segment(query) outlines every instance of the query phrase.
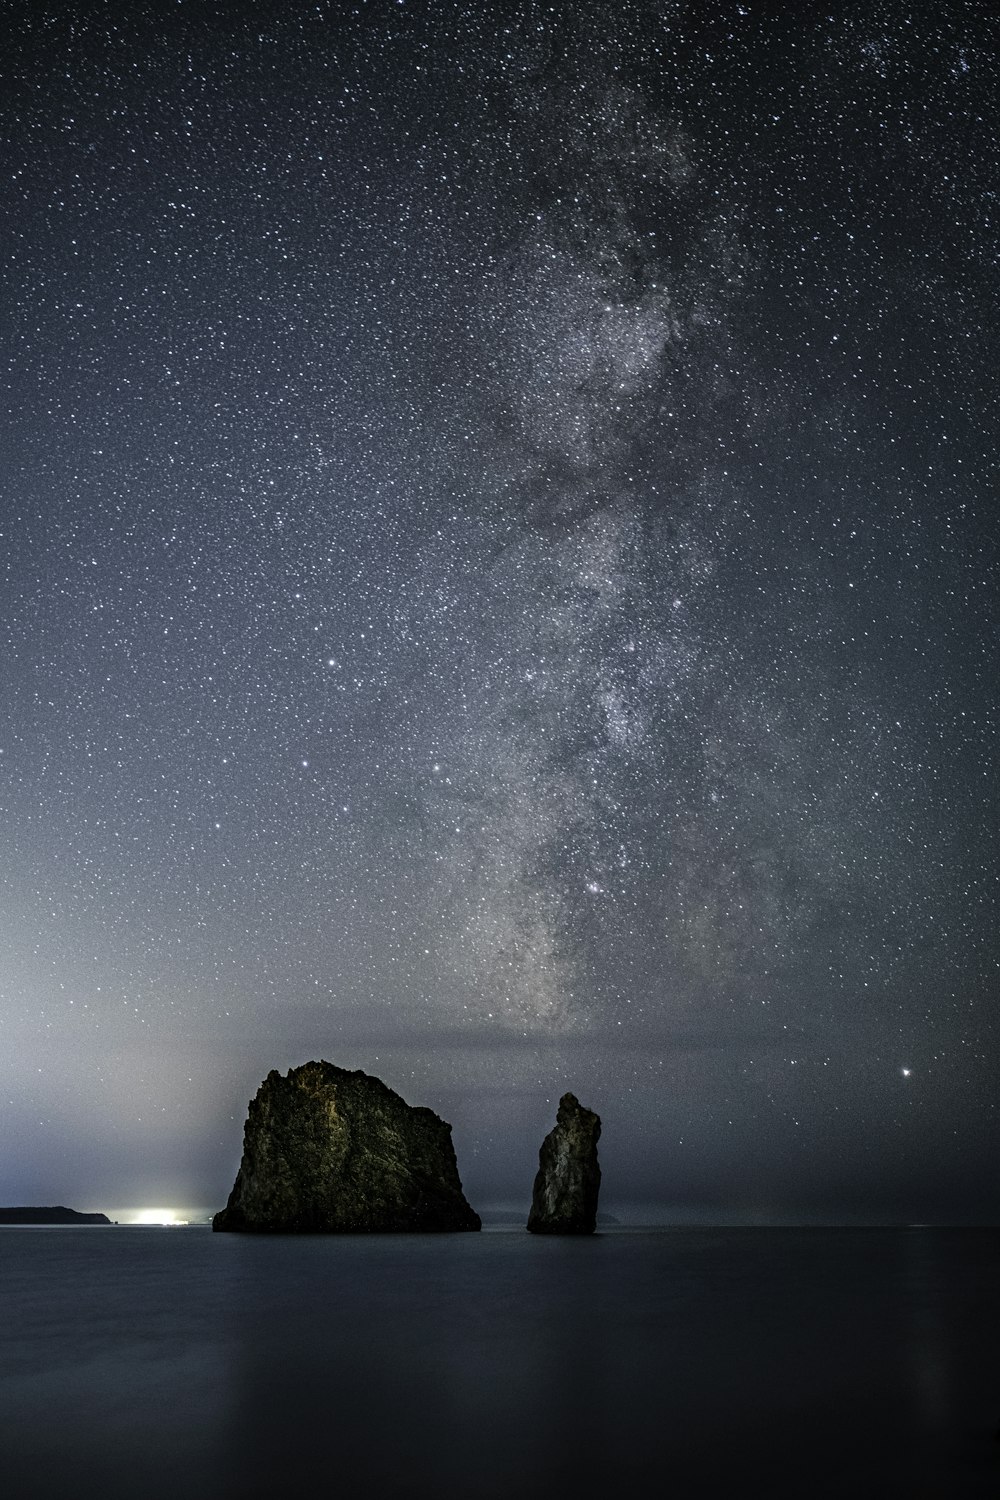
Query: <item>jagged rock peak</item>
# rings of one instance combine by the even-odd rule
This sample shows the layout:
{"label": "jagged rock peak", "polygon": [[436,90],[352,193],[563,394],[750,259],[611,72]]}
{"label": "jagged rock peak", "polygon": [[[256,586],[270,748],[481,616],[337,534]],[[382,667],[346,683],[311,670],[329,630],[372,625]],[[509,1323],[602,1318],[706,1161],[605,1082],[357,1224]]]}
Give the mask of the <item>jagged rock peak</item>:
{"label": "jagged rock peak", "polygon": [[321,1061],[311,1061],[282,1076],[272,1069],[249,1106],[242,1161],[226,1207],[212,1219],[214,1230],[253,1232],[426,1232],[479,1230],[480,1219],[464,1198],[449,1126],[428,1108],[411,1106],[378,1078]]}
{"label": "jagged rock peak", "polygon": [[555,1128],[544,1138],[539,1155],[539,1168],[534,1183],[532,1201],[527,1227],[530,1232],[557,1234],[587,1234],[595,1231],[601,1177],[597,1149],[601,1128],[600,1116],[579,1104],[573,1093],[565,1093],[560,1100]]}

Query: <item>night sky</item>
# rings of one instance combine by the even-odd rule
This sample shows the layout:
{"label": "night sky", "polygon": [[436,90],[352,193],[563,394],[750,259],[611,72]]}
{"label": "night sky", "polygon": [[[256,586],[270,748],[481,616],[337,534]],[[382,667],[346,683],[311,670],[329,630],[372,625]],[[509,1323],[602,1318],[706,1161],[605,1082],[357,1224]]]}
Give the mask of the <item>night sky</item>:
{"label": "night sky", "polygon": [[610,3],[116,4],[7,5],[0,75],[3,276],[0,663],[0,1203],[222,1206],[239,1160],[246,1104],[266,1072],[317,1057],[368,1071],[449,1119],[471,1201],[528,1200],[540,1141],[566,1088],[602,1114],[605,1206],[651,1199],[676,1218],[990,1221],[998,1216],[997,416],[999,23],[986,3]]}

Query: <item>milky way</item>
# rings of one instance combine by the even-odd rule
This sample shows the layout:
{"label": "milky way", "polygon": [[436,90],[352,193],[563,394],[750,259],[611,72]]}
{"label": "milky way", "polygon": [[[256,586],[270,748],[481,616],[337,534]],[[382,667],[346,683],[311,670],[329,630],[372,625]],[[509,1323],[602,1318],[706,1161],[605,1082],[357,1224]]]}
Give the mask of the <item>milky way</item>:
{"label": "milky way", "polygon": [[451,1117],[473,1192],[518,1192],[554,1096],[571,1084],[612,1122],[605,1149],[621,1194],[726,1211],[981,1215],[997,1208],[979,1176],[997,1148],[994,1098],[997,892],[995,442],[997,26],[978,5],[686,6],[288,6],[266,23],[237,7],[16,11],[3,67],[5,376],[0,1079],[7,1142],[0,1199],[215,1202],[230,1177],[244,1101],[266,1071],[318,1056],[371,1071]]}

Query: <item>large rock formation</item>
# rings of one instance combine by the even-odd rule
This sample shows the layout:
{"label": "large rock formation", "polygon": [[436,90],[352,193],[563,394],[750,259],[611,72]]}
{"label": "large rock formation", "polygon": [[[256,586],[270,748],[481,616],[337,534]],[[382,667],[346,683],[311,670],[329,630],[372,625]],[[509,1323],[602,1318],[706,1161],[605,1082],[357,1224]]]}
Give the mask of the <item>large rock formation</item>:
{"label": "large rock formation", "polygon": [[581,1106],[573,1093],[565,1093],[560,1100],[555,1128],[544,1138],[539,1155],[539,1169],[534,1182],[532,1201],[527,1227],[530,1232],[556,1234],[587,1234],[595,1231],[601,1174],[596,1150],[602,1124],[596,1113]]}
{"label": "large rock formation", "polygon": [[449,1125],[427,1108],[412,1107],[377,1078],[316,1060],[289,1071],[286,1078],[272,1070],[249,1105],[242,1161],[227,1206],[213,1218],[214,1230],[254,1232],[358,1232],[479,1230],[481,1221],[463,1196]]}

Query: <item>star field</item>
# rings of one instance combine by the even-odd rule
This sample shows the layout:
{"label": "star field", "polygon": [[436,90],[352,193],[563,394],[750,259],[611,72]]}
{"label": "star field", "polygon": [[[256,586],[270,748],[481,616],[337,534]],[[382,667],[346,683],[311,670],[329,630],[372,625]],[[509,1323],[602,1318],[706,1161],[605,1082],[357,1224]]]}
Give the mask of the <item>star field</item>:
{"label": "star field", "polygon": [[697,1212],[978,1218],[996,1215],[997,784],[996,281],[997,25],[977,3],[775,6],[291,4],[272,14],[150,2],[137,9],[15,6],[2,68],[4,324],[0,782],[0,1200],[219,1204],[233,1173],[244,1103],[266,1071],[319,1056],[369,1071],[451,1119],[469,1194],[524,1196],[553,1099],[568,1086],[604,1115],[608,1190]]}

